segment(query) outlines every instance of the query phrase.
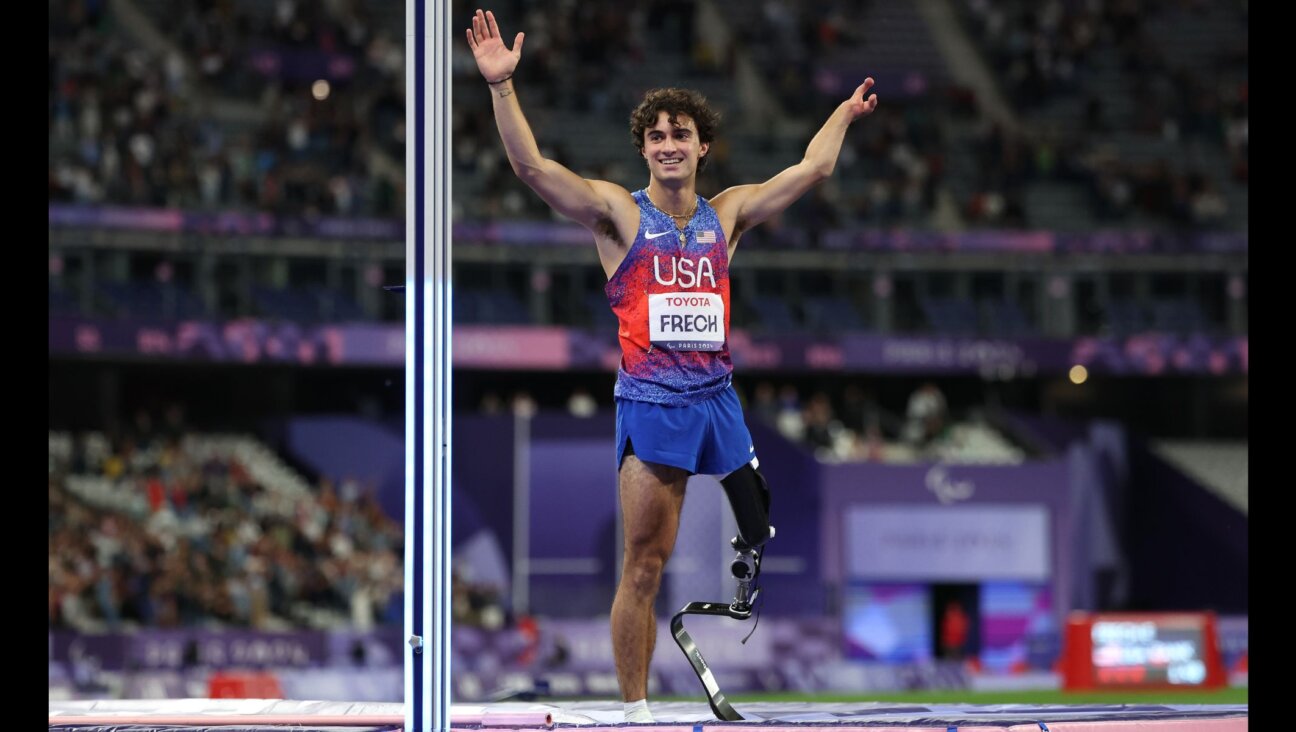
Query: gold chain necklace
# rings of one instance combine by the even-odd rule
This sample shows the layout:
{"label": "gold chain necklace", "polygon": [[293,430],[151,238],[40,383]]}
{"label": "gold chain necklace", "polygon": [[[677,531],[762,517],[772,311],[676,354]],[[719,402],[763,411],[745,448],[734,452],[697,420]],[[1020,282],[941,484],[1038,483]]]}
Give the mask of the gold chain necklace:
{"label": "gold chain necklace", "polygon": [[673,214],[664,210],[653,201],[649,195],[650,204],[660,212],[673,218],[674,219],[691,219],[696,211],[698,203],[696,195],[695,195],[692,209],[687,214]]}

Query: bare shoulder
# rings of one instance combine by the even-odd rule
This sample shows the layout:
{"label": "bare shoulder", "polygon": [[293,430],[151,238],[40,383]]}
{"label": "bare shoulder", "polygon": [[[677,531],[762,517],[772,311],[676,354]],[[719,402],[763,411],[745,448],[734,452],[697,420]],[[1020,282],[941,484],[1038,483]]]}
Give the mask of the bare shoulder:
{"label": "bare shoulder", "polygon": [[624,215],[628,210],[638,208],[630,192],[620,185],[604,180],[587,179],[588,183],[598,196],[607,203],[612,216]]}
{"label": "bare shoulder", "polygon": [[602,196],[610,202],[612,202],[616,199],[620,199],[632,206],[636,205],[630,192],[621,185],[608,181],[593,179],[587,179],[588,183]]}
{"label": "bare shoulder", "polygon": [[712,197],[709,202],[719,215],[736,215],[747,197],[757,186],[753,184],[747,184],[730,187]]}

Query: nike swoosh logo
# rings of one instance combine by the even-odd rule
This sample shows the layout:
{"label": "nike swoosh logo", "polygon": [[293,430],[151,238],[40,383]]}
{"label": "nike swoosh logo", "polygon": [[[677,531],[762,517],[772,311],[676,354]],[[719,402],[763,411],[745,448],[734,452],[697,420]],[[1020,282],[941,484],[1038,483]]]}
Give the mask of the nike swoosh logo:
{"label": "nike swoosh logo", "polygon": [[666,231],[667,232],[645,233],[645,239],[651,240],[663,236],[670,234],[672,232]]}

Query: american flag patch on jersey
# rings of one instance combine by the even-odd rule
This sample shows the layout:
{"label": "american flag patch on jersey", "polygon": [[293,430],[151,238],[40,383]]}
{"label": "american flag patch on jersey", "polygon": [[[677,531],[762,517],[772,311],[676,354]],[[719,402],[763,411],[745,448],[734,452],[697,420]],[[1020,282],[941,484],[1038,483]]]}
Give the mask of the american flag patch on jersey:
{"label": "american flag patch on jersey", "polygon": [[706,243],[708,244],[717,242],[716,233],[714,230],[706,230],[702,231],[699,231],[696,237],[696,241],[699,243]]}

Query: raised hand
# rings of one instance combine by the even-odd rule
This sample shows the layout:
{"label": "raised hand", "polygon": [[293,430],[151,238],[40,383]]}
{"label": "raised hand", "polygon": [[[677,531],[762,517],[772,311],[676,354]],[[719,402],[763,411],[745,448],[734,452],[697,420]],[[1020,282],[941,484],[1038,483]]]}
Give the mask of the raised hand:
{"label": "raised hand", "polygon": [[875,84],[874,78],[869,77],[855,90],[852,96],[847,102],[852,120],[870,114],[877,107],[877,94],[871,94],[865,100],[864,93]]}
{"label": "raised hand", "polygon": [[524,37],[524,33],[517,33],[512,51],[505,47],[496,21],[492,12],[478,9],[473,17],[471,30],[466,30],[467,38],[480,72],[488,82],[498,82],[512,75],[520,59]]}

